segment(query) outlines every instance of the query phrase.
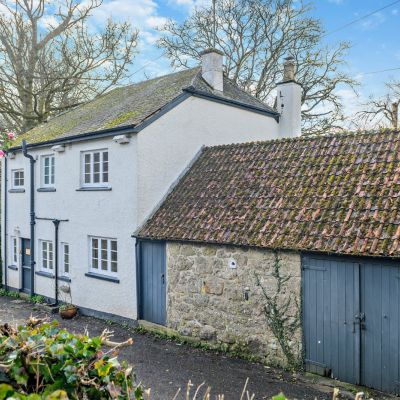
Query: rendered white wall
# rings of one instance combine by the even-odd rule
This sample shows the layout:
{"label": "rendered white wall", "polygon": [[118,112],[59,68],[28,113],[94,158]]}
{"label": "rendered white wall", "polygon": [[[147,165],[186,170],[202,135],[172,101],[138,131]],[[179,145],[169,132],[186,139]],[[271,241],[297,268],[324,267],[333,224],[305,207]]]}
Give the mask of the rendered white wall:
{"label": "rendered white wall", "polygon": [[[55,153],[56,165],[56,192],[44,193],[35,192],[37,217],[46,217],[70,220],[60,224],[59,240],[70,244],[70,269],[72,301],[79,306],[136,319],[136,282],[134,248],[135,242],[131,235],[136,226],[136,137],[133,136],[130,144],[119,145],[113,142],[111,138],[69,144],[64,153]],[[91,278],[84,276],[89,270],[88,235],[113,238],[118,239],[118,270],[119,284]],[[16,158],[8,162],[8,175],[10,180],[10,171],[15,168],[25,168],[25,193],[7,193],[8,201],[8,255],[7,266],[11,262],[10,239],[17,226],[22,238],[30,238],[29,213],[29,162],[21,153],[17,153]],[[109,181],[113,191],[76,192],[80,185],[80,157],[82,151],[106,148],[109,152]],[[40,270],[40,255],[38,244],[40,239],[54,241],[54,226],[52,222],[38,220],[36,226],[36,270]],[[35,293],[54,298],[54,279],[35,275]],[[8,270],[8,282],[11,287],[21,288],[21,270],[20,265],[18,271]],[[51,150],[48,148],[29,151],[33,156],[52,154]],[[36,187],[40,187],[40,163],[38,159],[35,168]]]}
{"label": "rendered white wall", "polygon": [[172,110],[140,132],[138,136],[138,168],[139,172],[138,191],[138,220],[139,224],[143,223],[152,209],[156,206],[188,165],[199,150],[204,146],[267,140],[278,138],[278,124],[275,119],[264,115],[194,97],[190,97]]}
{"label": "rendered white wall", "polygon": [[[55,153],[56,165],[56,192],[44,193],[35,192],[37,216],[70,220],[61,224],[59,240],[70,244],[70,259],[72,300],[76,305],[133,319],[137,318],[135,243],[131,235],[151,212],[203,145],[215,145],[272,139],[278,137],[278,124],[273,118],[206,100],[190,97],[137,134],[133,136],[130,144],[118,145],[109,138],[78,142],[68,145],[64,153]],[[89,235],[118,239],[118,270],[119,284],[86,277],[89,267],[88,240]],[[30,238],[29,213],[29,161],[19,152],[14,160],[9,160],[8,173],[9,179],[11,169],[25,168],[26,193],[7,193],[8,201],[8,256],[7,265],[11,264],[10,239],[17,226],[22,238]],[[80,185],[80,159],[82,151],[92,150],[108,148],[110,171],[109,180],[113,191],[77,192]],[[38,245],[39,240],[54,240],[54,225],[48,221],[36,221],[36,261],[40,260]],[[35,275],[35,292],[54,298],[54,279]],[[17,271],[8,269],[8,282],[11,287],[21,288],[21,266]],[[50,148],[40,148],[30,151],[35,157],[52,153]],[[36,165],[36,187],[40,187],[40,164],[39,159]],[[40,264],[35,268],[40,271]]]}

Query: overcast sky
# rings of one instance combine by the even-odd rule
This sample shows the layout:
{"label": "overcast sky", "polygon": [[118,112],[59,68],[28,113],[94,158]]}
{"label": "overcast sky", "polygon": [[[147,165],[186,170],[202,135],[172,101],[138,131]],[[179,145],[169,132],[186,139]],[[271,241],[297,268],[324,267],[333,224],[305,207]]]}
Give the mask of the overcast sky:
{"label": "overcast sky", "polygon": [[[356,99],[351,91],[341,89],[341,94],[346,100],[346,108],[348,112],[352,112],[357,103],[372,94],[378,96],[384,92],[384,82],[394,78],[400,80],[400,70],[377,73],[372,72],[395,68],[400,68],[400,1],[392,6],[337,32],[327,35],[324,40],[328,44],[343,40],[350,40],[353,45],[348,57],[346,69],[361,82],[360,94],[361,98]],[[168,61],[163,58],[153,61],[160,55],[160,51],[156,48],[155,43],[158,37],[158,33],[154,28],[170,17],[181,22],[195,6],[200,6],[210,0],[104,0],[103,4],[92,17],[95,23],[103,23],[109,16],[121,20],[129,20],[141,30],[140,55],[132,68],[134,72],[140,70],[131,78],[136,81],[143,79],[145,75],[153,77],[168,73],[170,69]],[[312,14],[322,20],[328,33],[375,10],[394,2],[394,0],[315,0]]]}

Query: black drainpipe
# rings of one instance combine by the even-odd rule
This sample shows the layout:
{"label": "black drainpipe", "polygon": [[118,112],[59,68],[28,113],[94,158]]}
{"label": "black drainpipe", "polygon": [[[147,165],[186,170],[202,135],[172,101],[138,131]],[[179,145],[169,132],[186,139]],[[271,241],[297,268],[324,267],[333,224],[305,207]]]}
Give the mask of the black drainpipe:
{"label": "black drainpipe", "polygon": [[31,296],[34,296],[35,291],[34,288],[35,251],[35,205],[35,196],[34,198],[35,190],[35,183],[34,176],[35,168],[34,170],[35,161],[34,157],[27,152],[27,147],[26,140],[22,140],[22,147],[23,155],[30,160],[30,240],[31,254],[30,258],[31,278]]}
{"label": "black drainpipe", "polygon": [[[4,265],[4,272],[5,290],[8,291],[8,286],[7,267],[8,269],[7,262],[7,247],[8,249],[7,240],[7,203],[8,181],[8,162],[7,157],[6,155],[4,166],[5,171],[3,171],[4,175],[5,182],[4,189],[4,244],[4,251],[3,255]],[[1,278],[1,286],[3,281]]]}
{"label": "black drainpipe", "polygon": [[50,305],[55,306],[57,306],[59,301],[58,296],[58,285],[59,271],[58,267],[59,261],[59,226],[61,222],[67,222],[70,220],[64,219],[64,220],[52,218],[43,218],[37,217],[36,220],[40,220],[49,221],[53,222],[55,229],[54,247],[55,261],[55,302]]}

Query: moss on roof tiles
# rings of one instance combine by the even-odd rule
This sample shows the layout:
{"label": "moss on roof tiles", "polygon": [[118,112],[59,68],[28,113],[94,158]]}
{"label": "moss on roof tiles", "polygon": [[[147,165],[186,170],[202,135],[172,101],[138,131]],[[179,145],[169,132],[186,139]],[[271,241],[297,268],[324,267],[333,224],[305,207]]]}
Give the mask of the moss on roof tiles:
{"label": "moss on roof tiles", "polygon": [[199,91],[211,94],[223,98],[237,101],[252,106],[256,106],[274,112],[271,108],[239,88],[225,77],[224,82],[224,92],[213,91],[209,85],[201,78],[200,68],[197,67],[131,85],[114,89],[83,105],[51,119],[46,123],[36,127],[16,139],[15,146],[21,145],[22,139],[26,139],[28,143],[38,143],[55,139],[68,137],[114,128],[137,125],[150,116],[158,112],[161,108],[180,95],[185,88],[191,87]]}
{"label": "moss on roof tiles", "polygon": [[386,130],[381,132],[355,133],[286,139],[206,148],[198,159],[159,208],[138,233],[139,237],[152,239],[202,242],[260,247],[372,256],[400,257],[400,132]]}

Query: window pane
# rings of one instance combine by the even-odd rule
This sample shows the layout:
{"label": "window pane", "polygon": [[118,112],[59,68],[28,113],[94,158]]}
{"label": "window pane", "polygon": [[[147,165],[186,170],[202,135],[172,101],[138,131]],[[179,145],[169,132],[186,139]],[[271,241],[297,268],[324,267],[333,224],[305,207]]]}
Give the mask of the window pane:
{"label": "window pane", "polygon": [[50,178],[51,176],[50,181],[50,183],[53,184],[55,183],[55,158],[53,157],[51,157],[51,165]]}
{"label": "window pane", "polygon": [[48,252],[49,268],[52,269],[53,269],[53,244],[52,242],[48,242]]}
{"label": "window pane", "polygon": [[108,268],[108,241],[103,239],[101,241],[101,269],[103,270],[107,270]]}
{"label": "window pane", "polygon": [[117,241],[111,241],[111,272],[117,272]]}
{"label": "window pane", "polygon": [[85,163],[84,169],[85,173],[84,175],[85,183],[90,183],[91,181],[91,175],[90,177],[91,171],[91,154],[85,154],[84,159],[84,165]]}
{"label": "window pane", "polygon": [[99,183],[100,181],[100,152],[99,154],[98,152],[93,154],[93,172],[94,170],[93,177],[93,182],[95,183]]}
{"label": "window pane", "polygon": [[108,182],[108,152],[103,152],[103,182],[106,183]]}
{"label": "window pane", "polygon": [[69,246],[68,244],[64,244],[64,271],[65,273],[69,273]]}
{"label": "window pane", "polygon": [[94,239],[93,237],[92,242],[92,268],[98,269],[98,239]]}

